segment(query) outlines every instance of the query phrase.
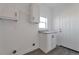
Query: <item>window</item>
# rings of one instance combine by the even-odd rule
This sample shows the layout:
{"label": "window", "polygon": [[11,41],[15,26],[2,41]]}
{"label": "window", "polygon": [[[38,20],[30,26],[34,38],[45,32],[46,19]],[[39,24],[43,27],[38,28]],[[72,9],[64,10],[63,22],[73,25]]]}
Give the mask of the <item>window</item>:
{"label": "window", "polygon": [[44,17],[40,17],[39,29],[47,29],[47,18]]}

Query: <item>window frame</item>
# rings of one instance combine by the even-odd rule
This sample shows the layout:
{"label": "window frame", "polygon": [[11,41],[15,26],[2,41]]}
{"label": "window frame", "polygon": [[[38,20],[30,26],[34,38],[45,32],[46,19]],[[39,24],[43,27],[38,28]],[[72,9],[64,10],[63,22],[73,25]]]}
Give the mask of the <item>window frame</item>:
{"label": "window frame", "polygon": [[41,19],[41,17],[46,19],[45,22],[40,21],[39,24],[42,23],[44,23],[45,24],[45,28],[39,28],[39,30],[48,30],[48,19],[45,17],[40,16]]}

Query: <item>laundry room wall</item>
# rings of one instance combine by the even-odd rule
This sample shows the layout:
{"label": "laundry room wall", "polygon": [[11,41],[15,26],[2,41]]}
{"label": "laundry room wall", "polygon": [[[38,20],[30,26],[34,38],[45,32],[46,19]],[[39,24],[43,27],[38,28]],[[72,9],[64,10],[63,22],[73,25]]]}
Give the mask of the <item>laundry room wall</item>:
{"label": "laundry room wall", "polygon": [[[22,4],[18,3],[20,4],[10,4],[6,3],[8,4],[3,3],[5,4],[0,4],[0,16],[2,17],[3,16],[14,17],[16,12],[16,17],[15,18],[17,19],[17,23],[16,21],[4,20],[0,20],[0,52],[1,56],[3,54],[12,54],[13,51],[16,50],[16,54],[24,54],[38,48],[39,47],[38,36],[38,25],[33,24],[29,23],[29,19],[30,21],[29,16],[29,8],[30,8],[28,3]],[[35,46],[33,46],[33,43],[35,43]]]}
{"label": "laundry room wall", "polygon": [[57,39],[58,45],[60,45],[70,48],[74,50],[79,51],[79,45],[78,47],[79,43],[79,26],[78,28],[79,22],[79,4],[77,4],[71,3],[73,4],[69,3],[71,4],[61,4],[53,9],[55,11],[52,12],[53,18],[52,17],[53,21],[52,20],[53,24],[52,22],[53,26],[52,24],[53,27],[51,28],[58,32],[57,35]]}

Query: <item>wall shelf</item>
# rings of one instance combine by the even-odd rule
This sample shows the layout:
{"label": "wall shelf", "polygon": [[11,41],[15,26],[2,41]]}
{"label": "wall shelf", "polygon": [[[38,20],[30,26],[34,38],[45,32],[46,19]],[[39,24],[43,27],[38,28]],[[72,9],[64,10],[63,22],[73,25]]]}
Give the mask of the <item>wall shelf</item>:
{"label": "wall shelf", "polygon": [[13,21],[17,22],[17,19],[10,17],[6,17],[2,16],[1,18],[0,16],[0,20],[9,21]]}

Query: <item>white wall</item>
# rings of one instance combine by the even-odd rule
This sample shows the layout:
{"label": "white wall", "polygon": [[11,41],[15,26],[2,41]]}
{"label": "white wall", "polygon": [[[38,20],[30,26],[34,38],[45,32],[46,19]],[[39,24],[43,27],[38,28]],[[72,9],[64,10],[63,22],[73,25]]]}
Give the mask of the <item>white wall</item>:
{"label": "white wall", "polygon": [[[17,50],[17,53],[15,54],[24,54],[38,48],[39,46],[38,42],[39,44],[38,40],[38,31],[37,33],[38,29],[37,25],[30,24],[28,21],[29,19],[28,14],[29,16],[29,4],[0,4],[0,9],[3,13],[5,11],[7,15],[8,13],[8,11],[7,13],[6,8],[14,8],[17,10],[18,14],[17,18],[18,20],[18,22],[8,21],[0,21],[0,54],[12,54],[13,49],[14,50]],[[33,47],[32,44],[35,43],[37,44]],[[1,13],[0,13],[1,16],[3,14]]]}
{"label": "white wall", "polygon": [[[58,31],[60,27],[62,29],[62,32],[61,33],[58,33],[58,35],[57,35],[57,41],[58,41],[58,44],[65,46],[65,47],[69,47],[69,48],[79,51],[79,46],[78,45],[79,45],[79,26],[78,25],[79,25],[79,4],[66,4],[64,5],[62,4],[62,6],[58,6],[54,9],[54,11],[51,13],[56,16],[53,18],[53,21],[52,20],[54,27],[52,27],[54,29]],[[57,8],[58,7],[58,8]],[[61,7],[61,8],[60,7]],[[54,13],[54,14],[53,14]]]}
{"label": "white wall", "polygon": [[45,17],[48,19],[48,31],[52,31],[52,29],[51,26],[52,28],[51,23],[51,9],[47,6],[43,4],[40,4],[40,16]]}
{"label": "white wall", "polygon": [[62,36],[63,35],[59,32],[62,27],[62,15],[64,11],[65,10],[69,8],[70,4],[53,4],[55,5],[51,8],[52,20],[52,31],[58,32],[56,33],[57,45],[61,45]]}

